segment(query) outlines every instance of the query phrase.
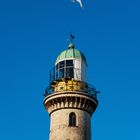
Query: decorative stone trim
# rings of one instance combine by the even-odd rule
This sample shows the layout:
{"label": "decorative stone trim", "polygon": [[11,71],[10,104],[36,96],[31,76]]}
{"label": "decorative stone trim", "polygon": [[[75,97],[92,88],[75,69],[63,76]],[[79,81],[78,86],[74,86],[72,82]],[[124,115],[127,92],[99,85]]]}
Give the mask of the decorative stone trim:
{"label": "decorative stone trim", "polygon": [[81,94],[76,92],[68,93],[66,95],[66,92],[61,92],[63,93],[56,93],[52,95],[48,96],[44,99],[44,105],[51,116],[52,111],[53,112],[61,109],[67,109],[71,108],[74,109],[78,109],[86,111],[92,115],[92,114],[95,110],[98,104],[98,101],[93,97],[91,97],[85,94]]}

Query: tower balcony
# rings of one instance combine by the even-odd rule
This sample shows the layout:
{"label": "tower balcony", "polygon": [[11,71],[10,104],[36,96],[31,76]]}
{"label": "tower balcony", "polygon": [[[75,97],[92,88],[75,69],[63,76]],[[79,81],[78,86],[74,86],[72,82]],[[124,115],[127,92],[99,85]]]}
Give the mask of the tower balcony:
{"label": "tower balcony", "polygon": [[95,110],[98,104],[97,95],[98,91],[92,86],[84,82],[80,81],[64,79],[60,80],[62,81],[57,81],[52,84],[47,88],[46,88],[44,96],[45,96],[44,100],[44,104],[49,114],[51,114],[57,110],[64,109],[78,109],[88,112],[91,116]]}
{"label": "tower balcony", "polygon": [[56,93],[64,93],[62,92],[69,93],[79,93],[95,98],[97,101],[97,93],[99,93],[99,91],[97,91],[95,87],[92,86],[87,83],[81,81],[77,81],[72,79],[72,80],[62,78],[64,79],[57,81],[53,81],[53,83],[51,84],[46,88],[44,96],[46,97],[46,96]]}

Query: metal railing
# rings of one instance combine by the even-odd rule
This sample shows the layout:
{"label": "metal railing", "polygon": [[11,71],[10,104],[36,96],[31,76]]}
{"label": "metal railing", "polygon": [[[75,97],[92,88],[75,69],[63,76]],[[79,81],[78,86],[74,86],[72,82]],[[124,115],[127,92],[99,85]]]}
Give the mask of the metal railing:
{"label": "metal railing", "polygon": [[71,81],[71,83],[68,83],[63,81],[62,83],[60,82],[56,83],[58,84],[48,86],[45,91],[44,97],[45,95],[45,97],[51,94],[59,92],[75,92],[73,91],[78,92],[80,92],[84,94],[86,94],[93,97],[97,99],[97,93],[99,93],[99,91],[97,91],[95,87],[92,86],[87,83],[79,81],[78,82],[76,81]]}

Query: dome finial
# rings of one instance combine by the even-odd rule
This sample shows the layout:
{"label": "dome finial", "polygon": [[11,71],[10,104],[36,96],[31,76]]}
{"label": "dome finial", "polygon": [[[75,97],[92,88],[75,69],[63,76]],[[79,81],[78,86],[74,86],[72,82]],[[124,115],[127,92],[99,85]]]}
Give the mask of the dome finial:
{"label": "dome finial", "polygon": [[74,46],[73,41],[75,38],[71,33],[70,38],[70,43],[68,47],[69,47],[70,50],[72,48],[73,50]]}
{"label": "dome finial", "polygon": [[71,34],[70,37],[70,42],[73,42],[74,38],[75,39],[74,35]]}

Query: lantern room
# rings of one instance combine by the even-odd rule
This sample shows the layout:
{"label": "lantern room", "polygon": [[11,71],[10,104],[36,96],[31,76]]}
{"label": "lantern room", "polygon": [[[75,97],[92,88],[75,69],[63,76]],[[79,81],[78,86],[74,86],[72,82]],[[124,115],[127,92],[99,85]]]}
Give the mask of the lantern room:
{"label": "lantern room", "polygon": [[86,59],[83,53],[76,49],[75,48],[73,43],[70,43],[67,50],[65,50],[62,52],[60,54],[57,58],[55,63],[55,67],[51,70],[50,75],[50,81],[51,83],[56,80],[68,79],[72,79],[74,80],[86,82],[86,72],[87,64]]}

